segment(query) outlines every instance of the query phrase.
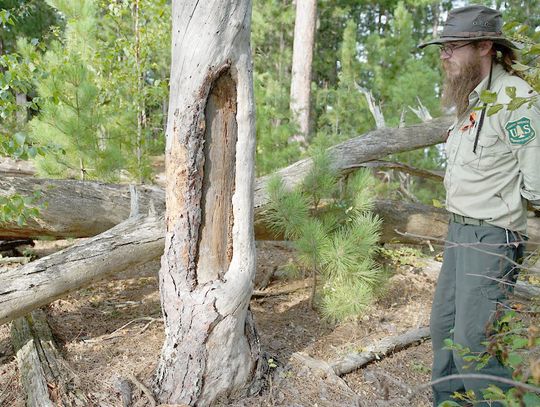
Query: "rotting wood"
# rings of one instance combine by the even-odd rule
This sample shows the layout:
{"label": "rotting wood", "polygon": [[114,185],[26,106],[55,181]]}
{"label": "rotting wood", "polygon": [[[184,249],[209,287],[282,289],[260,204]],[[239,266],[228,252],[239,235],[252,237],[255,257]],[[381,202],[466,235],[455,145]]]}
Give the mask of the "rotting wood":
{"label": "rotting wood", "polygon": [[26,396],[26,406],[31,407],[47,407],[51,406],[74,407],[86,406],[90,404],[88,397],[79,389],[79,379],[75,373],[61,355],[55,344],[44,311],[36,310],[29,315],[19,318],[13,322],[11,331],[12,339],[17,355],[17,360],[22,383]]}
{"label": "rotting wood", "polygon": [[365,351],[357,353],[350,353],[340,360],[329,363],[336,375],[340,376],[349,373],[362,367],[373,361],[378,360],[388,355],[393,352],[403,349],[413,344],[422,342],[430,337],[429,328],[427,327],[417,328],[400,335],[386,337],[379,341],[368,346]]}

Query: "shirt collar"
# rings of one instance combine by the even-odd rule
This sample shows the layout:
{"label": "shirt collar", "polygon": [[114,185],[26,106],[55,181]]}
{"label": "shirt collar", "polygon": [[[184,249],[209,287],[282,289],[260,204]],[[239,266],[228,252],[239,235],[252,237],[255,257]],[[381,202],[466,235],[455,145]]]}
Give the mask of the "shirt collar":
{"label": "shirt collar", "polygon": [[[475,105],[478,101],[480,97],[481,92],[487,89],[487,86],[489,78],[489,73],[473,90],[469,95],[469,106]],[[503,75],[505,71],[501,64],[495,63],[494,62],[493,67],[491,85],[493,85],[498,78]]]}

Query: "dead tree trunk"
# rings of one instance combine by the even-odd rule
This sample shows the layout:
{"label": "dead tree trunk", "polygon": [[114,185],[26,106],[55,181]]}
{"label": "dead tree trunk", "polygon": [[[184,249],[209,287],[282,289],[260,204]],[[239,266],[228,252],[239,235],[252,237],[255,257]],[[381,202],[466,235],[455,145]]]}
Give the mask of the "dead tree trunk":
{"label": "dead tree trunk", "polygon": [[253,196],[255,136],[250,35],[251,1],[211,0],[203,2],[173,0],[173,40],[170,103],[166,153],[166,227],[165,248],[159,280],[166,336],[156,376],[155,389],[160,402],[207,406],[220,399],[241,397],[258,389],[258,371],[262,365],[259,344],[249,306],[255,274],[255,252],[253,230]]}
{"label": "dead tree trunk", "polygon": [[291,112],[295,121],[298,126],[299,134],[294,138],[301,143],[306,143],[309,135],[311,91],[312,66],[315,37],[316,18],[317,10],[317,0],[300,0],[296,2],[296,10],[292,64],[290,99],[290,104]]}
{"label": "dead tree trunk", "polygon": [[26,407],[47,407],[60,406],[65,407],[90,405],[90,401],[78,388],[80,380],[60,354],[55,344],[44,311],[37,310],[26,316],[15,320],[12,325],[11,335],[17,356],[17,360],[22,383],[26,396]]}

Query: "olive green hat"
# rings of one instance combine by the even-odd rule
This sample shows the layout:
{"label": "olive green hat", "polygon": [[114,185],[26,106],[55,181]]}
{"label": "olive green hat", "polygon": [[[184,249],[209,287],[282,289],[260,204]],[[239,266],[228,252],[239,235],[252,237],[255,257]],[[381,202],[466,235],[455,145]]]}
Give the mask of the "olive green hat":
{"label": "olive green hat", "polygon": [[490,40],[509,48],[517,49],[521,48],[519,45],[504,37],[502,33],[502,16],[500,12],[482,5],[472,5],[451,10],[444,25],[442,33],[440,37],[424,43],[420,44],[418,48],[423,48],[428,45],[437,44],[441,44],[454,41]]}

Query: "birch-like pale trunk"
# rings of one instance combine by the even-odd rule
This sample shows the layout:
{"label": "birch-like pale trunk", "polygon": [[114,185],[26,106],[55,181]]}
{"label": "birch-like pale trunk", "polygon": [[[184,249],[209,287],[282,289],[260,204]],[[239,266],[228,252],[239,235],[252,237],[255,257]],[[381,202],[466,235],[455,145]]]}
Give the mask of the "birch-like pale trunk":
{"label": "birch-like pale trunk", "polygon": [[218,400],[241,397],[257,390],[262,365],[259,344],[249,306],[255,274],[255,251],[253,229],[253,196],[255,131],[250,38],[251,0],[178,0],[173,2],[173,38],[170,100],[166,152],[166,228],[165,247],[159,279],[166,337],[157,371],[155,389],[160,402],[207,406]]}
{"label": "birch-like pale trunk", "polygon": [[311,89],[312,67],[317,8],[317,0],[296,0],[296,10],[292,64],[292,68],[290,98],[290,106],[293,117],[298,127],[299,133],[293,138],[302,143],[306,143],[309,133]]}

